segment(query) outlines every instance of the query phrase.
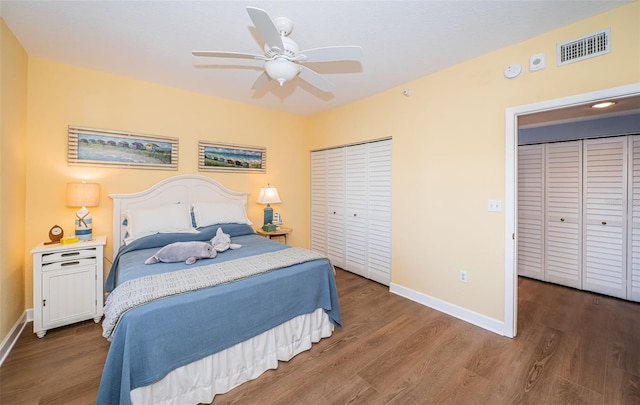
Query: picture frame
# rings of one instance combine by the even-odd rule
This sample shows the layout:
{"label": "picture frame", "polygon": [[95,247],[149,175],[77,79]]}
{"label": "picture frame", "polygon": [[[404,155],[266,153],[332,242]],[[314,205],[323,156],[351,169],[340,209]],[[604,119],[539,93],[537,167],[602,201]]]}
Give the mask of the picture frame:
{"label": "picture frame", "polygon": [[68,164],[73,165],[85,165],[127,168],[150,169],[178,170],[178,138],[119,131],[72,126],[68,126]]}
{"label": "picture frame", "polygon": [[231,172],[256,173],[265,173],[267,159],[266,152],[266,147],[261,147],[202,141],[198,141],[198,167],[199,171]]}

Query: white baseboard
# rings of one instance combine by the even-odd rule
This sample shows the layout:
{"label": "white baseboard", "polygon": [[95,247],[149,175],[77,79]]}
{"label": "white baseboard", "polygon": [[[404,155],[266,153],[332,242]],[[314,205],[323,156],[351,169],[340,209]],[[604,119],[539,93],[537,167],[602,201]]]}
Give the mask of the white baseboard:
{"label": "white baseboard", "polygon": [[393,283],[390,284],[390,292],[406,298],[436,310],[452,316],[495,333],[505,336],[509,336],[509,333],[505,333],[505,323],[503,322],[450,303],[439,299]]}
{"label": "white baseboard", "polygon": [[28,321],[28,311],[25,311],[21,317],[18,320],[9,333],[0,345],[0,367],[3,363],[13,347],[24,329]]}

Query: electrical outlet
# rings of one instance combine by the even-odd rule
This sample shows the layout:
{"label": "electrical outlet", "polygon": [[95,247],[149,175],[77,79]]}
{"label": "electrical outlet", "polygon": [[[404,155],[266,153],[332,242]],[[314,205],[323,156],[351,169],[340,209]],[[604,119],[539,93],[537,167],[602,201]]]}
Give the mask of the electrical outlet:
{"label": "electrical outlet", "polygon": [[459,278],[460,282],[467,283],[467,272],[462,270],[460,270],[459,273]]}

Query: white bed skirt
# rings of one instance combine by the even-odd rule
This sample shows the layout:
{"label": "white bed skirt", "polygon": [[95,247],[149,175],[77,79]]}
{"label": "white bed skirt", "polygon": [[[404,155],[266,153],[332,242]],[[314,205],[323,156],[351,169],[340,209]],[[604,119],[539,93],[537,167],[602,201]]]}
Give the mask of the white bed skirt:
{"label": "white bed skirt", "polygon": [[312,344],[332,335],[334,327],[324,310],[319,308],[315,312],[299,316],[259,335],[222,351],[174,370],[161,380],[149,386],[141,387],[131,391],[131,401],[133,405],[188,404],[210,403],[216,394],[224,393],[245,382],[256,378],[269,369],[278,368],[278,361],[288,361],[296,355],[311,348]]}

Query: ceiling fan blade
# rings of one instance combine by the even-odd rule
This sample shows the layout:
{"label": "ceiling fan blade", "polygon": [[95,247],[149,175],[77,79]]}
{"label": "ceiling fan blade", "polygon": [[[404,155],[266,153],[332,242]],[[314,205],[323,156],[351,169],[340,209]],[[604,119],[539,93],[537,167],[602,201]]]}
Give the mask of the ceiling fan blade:
{"label": "ceiling fan blade", "polygon": [[359,46],[332,46],[328,47],[323,47],[304,50],[297,53],[294,59],[303,62],[326,62],[348,60],[359,60],[362,56],[362,48]]}
{"label": "ceiling fan blade", "polygon": [[303,65],[299,65],[300,69],[299,77],[315,87],[325,92],[333,93],[333,85],[327,80],[319,74]]}
{"label": "ceiling fan blade", "polygon": [[264,39],[269,48],[276,48],[281,51],[285,50],[282,39],[273,21],[264,10],[252,7],[247,7],[247,11],[253,23],[261,37]]}
{"label": "ceiling fan blade", "polygon": [[195,56],[212,57],[233,58],[248,59],[252,59],[265,60],[266,58],[262,55],[251,54],[245,53],[232,52],[210,51],[194,51],[191,53]]}
{"label": "ceiling fan blade", "polygon": [[270,81],[270,79],[267,73],[263,72],[256,80],[250,89],[255,90],[261,90],[267,87]]}

